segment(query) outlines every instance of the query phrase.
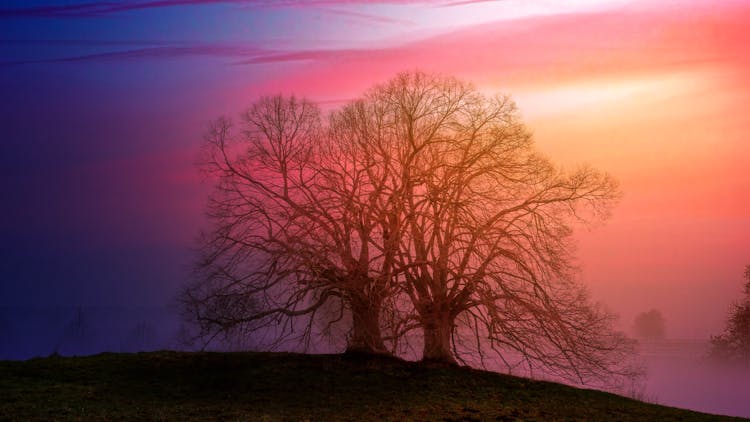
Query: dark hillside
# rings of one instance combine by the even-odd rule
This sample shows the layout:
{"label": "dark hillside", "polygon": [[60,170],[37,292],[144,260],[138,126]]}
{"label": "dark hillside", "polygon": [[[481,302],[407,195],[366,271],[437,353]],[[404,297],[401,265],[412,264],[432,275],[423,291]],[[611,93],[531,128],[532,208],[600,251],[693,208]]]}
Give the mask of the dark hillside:
{"label": "dark hillside", "polygon": [[80,420],[103,419],[174,420],[194,419],[247,420],[513,420],[731,420],[726,418],[644,403],[611,394],[463,368],[434,366],[378,357],[350,355],[308,355],[277,353],[195,353],[158,352],[134,354],[103,354],[87,357],[51,357],[20,362],[0,360],[0,420]]}

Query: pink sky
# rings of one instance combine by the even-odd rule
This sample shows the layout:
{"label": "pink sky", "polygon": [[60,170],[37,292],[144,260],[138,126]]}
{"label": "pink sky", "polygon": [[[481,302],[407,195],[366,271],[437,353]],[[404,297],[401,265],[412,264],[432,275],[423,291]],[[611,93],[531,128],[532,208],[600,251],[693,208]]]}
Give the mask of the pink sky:
{"label": "pink sky", "polygon": [[[452,75],[473,82],[483,91],[511,94],[541,150],[564,167],[586,162],[615,175],[625,194],[608,223],[578,232],[581,275],[596,298],[621,315],[623,329],[628,329],[635,313],[658,307],[666,315],[670,337],[706,338],[720,330],[729,304],[740,295],[743,267],[750,262],[750,121],[749,3],[745,1],[543,0],[462,1],[438,0],[349,1],[345,0],[227,0],[100,2],[28,2],[14,0],[0,9],[4,35],[0,64],[3,116],[7,116],[2,157],[9,203],[0,227],[21,243],[9,256],[0,296],[7,302],[93,302],[161,302],[181,285],[185,264],[146,252],[136,265],[122,252],[117,268],[104,263],[108,248],[138,249],[148,244],[162,252],[187,250],[203,222],[206,187],[192,167],[206,121],[222,115],[234,116],[261,94],[283,93],[309,97],[330,109],[400,71],[418,69]],[[168,274],[155,271],[123,276],[119,268],[171,268]],[[113,285],[129,294],[111,296]],[[137,288],[121,280],[142,279]],[[58,278],[58,265],[72,275]],[[59,263],[51,266],[47,256],[59,256]],[[24,268],[46,269],[37,274]]]}
{"label": "pink sky", "polygon": [[510,93],[516,101],[541,150],[563,165],[586,162],[613,173],[620,181],[625,197],[606,225],[579,231],[582,277],[597,298],[621,315],[623,327],[628,329],[635,313],[656,307],[667,316],[669,336],[703,338],[720,330],[728,304],[740,295],[742,270],[750,261],[750,143],[747,138],[750,131],[750,59],[746,54],[750,36],[745,24],[750,21],[750,4],[724,2],[720,5],[698,1],[685,3],[619,3],[609,8],[569,10],[491,21],[477,9],[479,23],[432,30],[438,33],[393,45],[340,49],[304,49],[253,60],[263,66],[294,59],[282,75],[247,93],[283,91],[326,101],[349,98],[400,70],[415,68],[449,74],[474,82],[482,91]]}

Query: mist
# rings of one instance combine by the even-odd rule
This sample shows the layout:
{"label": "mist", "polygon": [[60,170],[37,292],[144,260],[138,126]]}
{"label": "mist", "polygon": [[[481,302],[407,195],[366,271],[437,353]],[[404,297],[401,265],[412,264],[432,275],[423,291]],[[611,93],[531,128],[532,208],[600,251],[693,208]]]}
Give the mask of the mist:
{"label": "mist", "polygon": [[[679,6],[644,1],[583,3],[558,9],[543,2],[522,10],[513,10],[513,2],[466,2],[474,4],[426,8],[385,3],[364,11],[353,1],[338,6],[355,13],[332,13],[313,7],[278,8],[208,2],[121,11],[93,8],[91,16],[77,16],[76,8],[38,9],[18,0],[3,6],[0,75],[2,134],[0,161],[0,192],[5,199],[0,215],[0,359],[11,360],[117,352],[197,349],[185,343],[185,327],[176,300],[194,262],[195,237],[206,227],[205,206],[211,183],[204,180],[194,166],[209,119],[238,114],[261,94],[292,93],[331,109],[397,72],[418,68],[471,80],[482,92],[510,94],[541,153],[567,169],[589,163],[617,179],[624,195],[605,223],[575,228],[576,267],[593,300],[617,316],[616,328],[635,338],[646,378],[628,394],[646,401],[713,413],[750,417],[750,369],[709,360],[710,337],[723,331],[730,305],[742,297],[742,276],[750,250],[750,149],[747,143],[750,67],[746,54],[750,8],[745,3],[695,0]],[[664,318],[664,336],[640,338],[633,324],[638,314],[656,309]],[[240,350],[264,344],[258,337],[231,344],[215,344],[211,350]],[[319,337],[310,350],[316,353],[341,352],[340,345]],[[285,350],[301,351],[298,345],[287,344]]]}
{"label": "mist", "polygon": [[[196,345],[186,346],[183,325],[178,309],[172,306],[156,307],[51,307],[41,308],[0,306],[0,359],[22,360],[53,355],[68,356],[82,356],[108,352],[141,352],[163,350],[196,350]],[[716,362],[708,358],[710,344],[708,339],[665,339],[655,341],[641,339],[638,344],[638,358],[645,370],[645,378],[628,391],[615,391],[621,394],[652,403],[723,415],[750,417],[750,367]],[[338,353],[341,346],[321,337],[312,346],[311,351],[317,353]],[[209,350],[245,350],[259,343],[247,338],[245,342],[230,344],[213,344]],[[280,350],[304,351],[298,344],[290,343]],[[505,372],[499,363],[487,362],[486,367]],[[530,376],[542,379],[556,380],[538,373]],[[515,371],[514,375],[530,375]],[[572,384],[585,388],[589,386]],[[418,359],[416,354],[411,358]]]}

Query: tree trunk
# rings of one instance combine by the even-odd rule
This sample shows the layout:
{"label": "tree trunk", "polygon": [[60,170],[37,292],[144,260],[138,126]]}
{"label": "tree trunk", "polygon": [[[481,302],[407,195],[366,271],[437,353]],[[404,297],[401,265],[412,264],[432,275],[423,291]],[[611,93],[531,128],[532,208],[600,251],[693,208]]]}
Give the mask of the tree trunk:
{"label": "tree trunk", "polygon": [[448,312],[443,311],[441,312],[433,312],[422,316],[423,322],[424,344],[423,361],[438,362],[452,364],[456,364],[452,351],[451,343],[451,339],[453,328],[453,319]]}
{"label": "tree trunk", "polygon": [[348,353],[352,352],[363,353],[383,354],[388,352],[382,339],[380,327],[380,313],[382,306],[382,300],[375,298],[368,298],[363,295],[350,295],[350,303],[352,315],[352,334],[349,339],[346,351]]}

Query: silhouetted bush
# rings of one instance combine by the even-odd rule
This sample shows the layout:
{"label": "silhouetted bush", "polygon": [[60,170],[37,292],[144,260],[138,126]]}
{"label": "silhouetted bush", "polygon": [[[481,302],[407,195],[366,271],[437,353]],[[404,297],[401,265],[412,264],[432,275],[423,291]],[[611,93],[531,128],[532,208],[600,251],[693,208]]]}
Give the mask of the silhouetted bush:
{"label": "silhouetted bush", "polygon": [[734,362],[742,362],[746,364],[750,364],[750,265],[748,265],[745,270],[744,276],[747,281],[744,287],[744,297],[740,302],[732,304],[726,326],[724,332],[711,338],[711,357],[721,361]]}

